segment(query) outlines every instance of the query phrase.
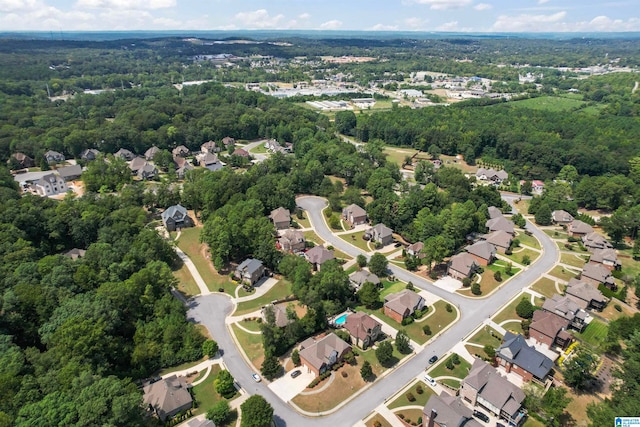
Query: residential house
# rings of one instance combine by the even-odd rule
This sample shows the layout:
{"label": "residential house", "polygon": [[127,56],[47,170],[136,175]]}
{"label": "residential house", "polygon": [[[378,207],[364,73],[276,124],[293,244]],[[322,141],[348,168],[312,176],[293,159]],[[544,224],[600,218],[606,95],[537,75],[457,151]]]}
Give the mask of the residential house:
{"label": "residential house", "polygon": [[479,266],[477,262],[474,257],[470,254],[466,252],[461,252],[451,257],[450,261],[449,261],[447,270],[447,274],[455,279],[462,280],[466,278],[470,278],[475,272]]}
{"label": "residential house", "polygon": [[178,156],[173,156],[173,162],[176,169],[179,169],[185,166],[188,162],[188,161],[186,158]]}
{"label": "residential house", "polygon": [[592,252],[599,249],[609,249],[613,248],[612,244],[603,236],[595,232],[592,232],[582,236],[582,241],[584,245],[588,250]]}
{"label": "residential house", "polygon": [[542,309],[560,316],[569,321],[569,326],[580,332],[583,330],[586,325],[587,313],[584,309],[569,296],[563,296],[555,294],[550,298],[545,300]]}
{"label": "residential house", "polygon": [[593,228],[588,224],[587,224],[582,221],[578,220],[574,220],[567,226],[567,232],[569,236],[576,237],[581,237],[594,232]]}
{"label": "residential house", "polygon": [[132,174],[137,175],[138,171],[148,162],[142,157],[136,157],[134,158],[129,163],[129,167],[132,172]]}
{"label": "residential house", "polygon": [[363,349],[370,347],[378,338],[380,336],[382,325],[377,321],[367,314],[363,312],[357,312],[347,316],[343,326],[349,333],[351,337],[352,343]]}
{"label": "residential house", "polygon": [[287,316],[286,308],[280,305],[270,304],[266,306],[261,310],[262,319],[266,321],[266,310],[267,306],[273,310],[274,318],[274,322],[277,327],[281,328],[285,327],[294,321]]}
{"label": "residential house", "polygon": [[531,181],[532,187],[532,193],[540,195],[544,191],[545,185],[543,181],[539,180],[533,180]]}
{"label": "residential house", "polygon": [[197,156],[196,155],[196,159],[201,167],[203,167],[211,171],[217,171],[223,168],[224,164],[220,162],[217,155],[208,152]]}
{"label": "residential house", "polygon": [[39,179],[33,182],[33,188],[37,194],[44,197],[47,196],[52,196],[60,194],[65,193],[69,190],[66,184],[64,179],[57,173],[50,173],[43,176]]}
{"label": "residential house", "polygon": [[194,223],[193,219],[189,216],[186,208],[178,204],[168,208],[163,212],[161,216],[163,223],[165,227],[168,231],[173,231],[184,228],[189,227],[193,227]]}
{"label": "residential house", "polygon": [[235,145],[235,139],[231,137],[227,136],[222,139],[222,144],[226,147]]}
{"label": "residential house", "polygon": [[460,398],[474,406],[479,406],[488,411],[494,416],[506,420],[511,426],[520,426],[526,419],[526,411],[523,407],[525,396],[524,392],[518,387],[499,374],[497,370],[489,364],[480,359],[475,359],[472,367],[460,386],[459,392]]}
{"label": "residential house", "polygon": [[319,339],[310,338],[302,342],[300,346],[300,350],[299,354],[302,365],[307,367],[308,371],[313,373],[317,376],[323,373],[332,366],[343,359],[344,355],[352,351],[352,347],[333,333],[331,333]]}
{"label": "residential house", "polygon": [[284,154],[292,152],[293,146],[291,143],[286,143],[282,144],[278,142],[278,141],[274,139],[270,139],[264,143],[264,147],[268,150],[273,153],[280,152]]}
{"label": "residential house", "polygon": [[499,185],[508,178],[508,174],[503,170],[497,170],[497,171],[492,168],[486,169],[481,167],[477,170],[476,174],[476,178],[482,181],[489,182],[495,185]]}
{"label": "residential house", "polygon": [[417,293],[409,289],[405,289],[399,292],[387,295],[384,299],[384,314],[400,323],[406,318],[412,315],[417,310],[421,310],[425,305],[425,299]]}
{"label": "residential house", "polygon": [[79,258],[83,258],[86,254],[86,250],[77,248],[74,248],[62,254],[66,257],[70,258],[75,261]]}
{"label": "residential house", "polygon": [[574,217],[570,214],[567,212],[563,210],[556,210],[552,211],[552,222],[558,225],[567,225],[574,221]]}
{"label": "residential house", "polygon": [[160,150],[157,146],[152,146],[147,150],[145,151],[144,156],[146,160],[153,160],[155,156]]}
{"label": "residential house", "polygon": [[318,271],[321,269],[321,265],[330,260],[335,259],[333,250],[328,250],[323,246],[319,245],[314,247],[310,249],[305,253],[305,257],[313,266],[314,271]]}
{"label": "residential house", "polygon": [[554,345],[564,349],[573,341],[572,335],[567,332],[569,324],[568,320],[552,312],[541,310],[535,310],[529,330],[529,337],[539,343],[545,345],[551,349]]}
{"label": "residential house", "polygon": [[617,291],[617,285],[609,269],[602,264],[594,263],[585,264],[581,273],[580,279],[597,287],[600,283],[613,291]]}
{"label": "residential house", "polygon": [[597,288],[591,284],[574,278],[571,278],[564,293],[584,309],[594,309],[600,311],[605,307],[609,301]]}
{"label": "residential house", "polygon": [[521,377],[524,382],[532,381],[544,384],[553,366],[553,361],[533,347],[528,345],[522,335],[506,332],[502,345],[496,350],[496,363],[509,374],[511,372]]}
{"label": "residential house", "polygon": [[148,410],[152,412],[163,422],[181,412],[190,409],[193,403],[192,397],[188,389],[188,385],[185,377],[178,377],[174,375],[172,376],[147,385],[143,389],[143,403],[148,406]]}
{"label": "residential house", "polygon": [[473,418],[473,411],[464,404],[461,399],[450,395],[443,391],[439,396],[434,394],[429,399],[425,405],[423,411],[423,426],[428,427],[483,427],[477,420]]}
{"label": "residential house", "polygon": [[421,252],[424,247],[424,243],[422,242],[417,242],[408,246],[406,250],[406,253],[411,256],[422,258],[424,258],[425,254]]}
{"label": "residential house", "polygon": [[266,271],[262,261],[252,258],[248,258],[240,264],[237,267],[234,273],[235,278],[239,280],[243,283],[248,285],[253,286],[265,275]]}
{"label": "residential house", "polygon": [[137,175],[138,177],[144,180],[152,179],[156,177],[158,175],[158,171],[156,167],[152,163],[146,162],[145,162],[139,170],[138,168]]}
{"label": "residential house", "polygon": [[270,212],[269,217],[275,225],[276,230],[289,229],[291,219],[289,210],[282,207],[280,207]]}
{"label": "residential house", "polygon": [[469,253],[480,266],[486,266],[492,263],[495,258],[496,252],[497,251],[495,246],[485,240],[480,240],[471,245],[467,246],[465,249],[467,253]]}
{"label": "residential house", "polygon": [[101,154],[99,150],[93,149],[86,149],[82,151],[80,155],[80,159],[86,161],[94,161]]}
{"label": "residential house", "polygon": [[278,240],[278,244],[281,250],[288,252],[295,253],[301,252],[305,249],[306,243],[305,237],[303,232],[296,230],[284,230],[281,234]]}
{"label": "residential house", "polygon": [[364,283],[368,282],[372,283],[377,286],[380,286],[380,280],[378,276],[366,270],[362,269],[354,272],[349,275],[350,284],[357,292]]}
{"label": "residential house", "polygon": [[212,421],[205,418],[201,418],[195,417],[196,418],[192,418],[185,422],[187,424],[181,424],[185,427],[216,427],[215,423]]}
{"label": "residential house", "polygon": [[65,161],[65,156],[61,153],[60,153],[56,151],[50,150],[44,153],[45,160],[50,164],[59,163],[61,163]]}
{"label": "residential house", "polygon": [[221,151],[221,147],[220,147],[213,141],[208,141],[201,145],[201,152],[203,153],[207,153],[214,154]]}
{"label": "residential house", "polygon": [[22,169],[35,167],[35,162],[32,158],[28,156],[23,153],[18,152],[11,155],[11,157]]}
{"label": "residential house", "polygon": [[501,230],[511,235],[515,235],[515,226],[513,222],[507,219],[503,215],[495,218],[487,220],[485,224],[489,231],[490,232]]}
{"label": "residential house", "polygon": [[367,212],[361,207],[355,204],[351,204],[343,209],[342,214],[342,218],[352,226],[354,226],[367,223]]}
{"label": "residential house", "polygon": [[618,270],[621,268],[621,264],[617,257],[617,254],[615,250],[611,248],[604,249],[595,249],[589,260],[590,263],[594,263],[602,265],[610,270]]}
{"label": "residential house", "polygon": [[187,172],[196,169],[187,161],[185,161],[182,166],[176,169],[176,174],[177,178],[182,179],[186,178],[185,177]]}
{"label": "residential house", "polygon": [[232,155],[237,156],[238,156],[249,159],[250,157],[250,153],[247,151],[241,148],[238,148],[233,151]]}
{"label": "residential house", "polygon": [[82,171],[82,166],[75,164],[77,165],[72,165],[60,168],[55,171],[66,181],[72,181],[77,179],[81,177]]}
{"label": "residential house", "polygon": [[179,145],[172,150],[172,155],[175,157],[185,157],[189,155],[190,151],[187,147],[183,145]]}
{"label": "residential house", "polygon": [[113,156],[118,157],[126,161],[132,161],[136,156],[129,150],[124,148],[120,148]]}
{"label": "residential house", "polygon": [[494,219],[500,217],[504,216],[503,215],[502,211],[498,208],[494,206],[490,206],[489,208],[488,206],[488,211],[489,219]]}
{"label": "residential house", "polygon": [[370,240],[377,242],[384,246],[393,243],[393,230],[385,225],[380,223],[366,230],[364,237]]}
{"label": "residential house", "polygon": [[483,235],[481,238],[494,245],[498,253],[504,254],[511,245],[513,235],[510,234],[503,230],[497,230],[490,233]]}

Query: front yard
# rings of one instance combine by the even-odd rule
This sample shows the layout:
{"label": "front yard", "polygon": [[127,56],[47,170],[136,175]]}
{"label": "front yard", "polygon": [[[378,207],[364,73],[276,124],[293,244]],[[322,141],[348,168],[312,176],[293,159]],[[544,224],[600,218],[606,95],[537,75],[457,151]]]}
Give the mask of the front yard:
{"label": "front yard", "polygon": [[525,257],[529,257],[529,262],[532,263],[539,257],[540,253],[536,251],[526,248],[520,247],[514,249],[512,255],[503,255],[512,261],[516,263],[525,265]]}
{"label": "front yard", "polygon": [[564,253],[561,253],[561,258],[560,262],[568,265],[582,269],[586,262],[587,262],[588,256],[584,255]]}
{"label": "front yard", "polygon": [[506,307],[499,313],[493,318],[493,321],[499,324],[504,321],[509,320],[517,320],[519,323],[522,319],[517,314],[515,309],[522,297],[524,297],[531,302],[531,294],[527,293],[523,293],[518,296]]}
{"label": "front yard", "polygon": [[[393,409],[406,406],[417,405],[423,407],[431,396],[435,394],[434,390],[421,381],[417,381],[400,393],[397,398],[387,405],[389,409]],[[414,401],[410,401],[407,396],[410,392],[414,397]],[[419,394],[418,390],[422,390]]]}
{"label": "front yard", "polygon": [[534,236],[527,235],[525,232],[518,230],[518,235],[514,238],[519,240],[521,244],[531,247],[535,249],[541,249],[540,243],[538,241]]}
{"label": "front yard", "polygon": [[340,234],[339,237],[349,243],[365,252],[370,252],[376,249],[373,245],[369,245],[369,241],[363,239],[363,234],[364,236],[365,231],[360,231],[346,234]]}
{"label": "front yard", "polygon": [[236,392],[231,398],[226,399],[215,391],[214,382],[221,369],[219,365],[213,365],[210,373],[206,380],[192,388],[192,391],[194,399],[197,404],[197,409],[194,410],[194,415],[197,415],[205,413],[216,403],[222,400],[231,401],[240,395]]}
{"label": "front yard", "polygon": [[283,279],[277,283],[265,294],[257,298],[238,303],[236,310],[233,315],[237,316],[253,312],[274,301],[286,298],[292,294],[290,281]]}
{"label": "front yard", "polygon": [[232,330],[241,348],[242,348],[254,367],[259,370],[264,360],[264,351],[262,343],[262,334],[251,334],[241,329],[236,325],[232,325]]}
{"label": "front yard", "polygon": [[[548,298],[551,298],[553,295],[558,293],[558,290],[556,288],[555,281],[546,277],[542,277],[542,278],[535,282],[531,287],[532,290],[538,292]],[[560,289],[562,289],[566,286],[560,284]]]}
{"label": "front yard", "polygon": [[568,282],[571,278],[575,278],[579,273],[568,269],[564,267],[560,266],[555,266],[550,272],[549,274],[560,279]]}
{"label": "front yard", "polygon": [[467,341],[471,343],[479,344],[483,346],[489,345],[496,348],[500,345],[502,340],[502,336],[494,329],[488,326],[485,326],[480,330]]}
{"label": "front yard", "polygon": [[200,294],[200,290],[195,281],[193,277],[188,269],[185,264],[182,264],[180,268],[173,271],[174,276],[178,279],[179,283],[178,286],[178,290],[184,295],[188,298],[192,296]]}
{"label": "front yard", "polygon": [[452,370],[446,369],[447,361],[453,360],[455,353],[450,355],[447,359],[442,360],[440,363],[430,370],[429,375],[436,379],[439,377],[453,377],[458,378],[462,380],[466,377],[471,367],[471,364],[461,357],[459,357],[459,364],[454,364]]}

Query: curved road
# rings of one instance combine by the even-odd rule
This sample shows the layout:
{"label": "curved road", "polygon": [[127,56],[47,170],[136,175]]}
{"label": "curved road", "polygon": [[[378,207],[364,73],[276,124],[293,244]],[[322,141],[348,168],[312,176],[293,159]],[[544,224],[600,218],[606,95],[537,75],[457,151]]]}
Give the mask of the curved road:
{"label": "curved road", "polygon": [[[461,316],[458,322],[431,342],[425,350],[418,354],[395,371],[379,380],[370,387],[333,414],[319,418],[311,418],[301,415],[275,395],[264,383],[255,383],[250,376],[252,368],[248,366],[240,354],[225,325],[225,317],[229,315],[233,307],[228,297],[218,294],[195,297],[188,305],[190,318],[205,325],[223,350],[225,363],[239,384],[249,393],[260,393],[273,405],[277,426],[352,426],[367,415],[390,395],[398,390],[425,369],[431,356],[444,354],[522,290],[534,282],[555,265],[559,255],[559,251],[555,243],[544,233],[528,222],[527,227],[541,243],[543,252],[536,262],[513,278],[508,283],[488,297],[480,299],[467,298],[457,294],[453,294],[435,286],[432,282],[391,264],[390,269],[397,278],[404,281],[410,281],[415,285],[455,304],[461,310]],[[326,200],[316,197],[302,197],[297,199],[297,203],[308,212],[312,225],[320,237],[336,248],[354,257],[363,252],[337,236],[330,231],[322,215],[322,210],[326,205]],[[511,203],[516,196],[504,195],[504,199]]]}

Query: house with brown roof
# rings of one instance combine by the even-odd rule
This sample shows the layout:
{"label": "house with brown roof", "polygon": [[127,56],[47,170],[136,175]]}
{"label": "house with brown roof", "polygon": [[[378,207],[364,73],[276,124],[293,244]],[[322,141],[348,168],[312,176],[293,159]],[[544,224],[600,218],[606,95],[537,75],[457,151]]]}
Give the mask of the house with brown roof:
{"label": "house with brown roof", "polygon": [[220,147],[213,141],[211,140],[201,145],[201,152],[203,153],[207,153],[214,154],[221,151],[221,147]]}
{"label": "house with brown roof", "polygon": [[217,171],[223,168],[224,164],[220,161],[217,155],[209,152],[196,156],[196,161],[197,159],[199,165],[211,171]]}
{"label": "house with brown roof", "polygon": [[158,172],[157,168],[153,164],[149,162],[145,162],[139,170],[138,168],[137,175],[138,177],[144,180],[146,180],[155,178],[158,174]]}
{"label": "house with brown roof", "polygon": [[553,361],[542,353],[527,344],[525,338],[519,334],[513,334],[507,331],[503,339],[503,343],[496,351],[496,363],[507,373],[513,373],[521,377],[523,381],[532,381],[544,384],[553,366]]}
{"label": "house with brown roof", "polygon": [[228,147],[230,145],[235,145],[235,139],[231,137],[227,136],[228,137],[224,137],[221,142],[226,147]]}
{"label": "house with brown roof", "polygon": [[267,320],[266,316],[267,314],[267,310],[271,310],[273,311],[275,327],[283,328],[293,322],[293,318],[291,320],[287,314],[286,308],[279,305],[269,304],[261,309],[261,313],[263,320]]}
{"label": "house with brown roof", "polygon": [[585,328],[588,314],[584,309],[569,296],[563,296],[555,294],[550,298],[546,299],[542,307],[543,310],[553,313],[565,319],[569,322],[569,327],[570,327],[580,332]]}
{"label": "house with brown roof", "polygon": [[566,225],[574,221],[574,217],[572,215],[567,212],[563,210],[556,210],[552,211],[552,222],[558,225]]}
{"label": "house with brown roof", "polygon": [[160,150],[157,146],[153,146],[146,150],[144,156],[146,160],[153,160],[153,159],[155,156]]}
{"label": "house with brown roof", "polygon": [[238,148],[233,151],[232,155],[238,156],[249,159],[250,157],[250,153],[247,151],[241,148]]}
{"label": "house with brown roof", "polygon": [[317,376],[329,369],[336,363],[341,361],[346,354],[352,351],[351,346],[333,333],[331,333],[319,339],[309,338],[301,343],[299,352],[301,364],[307,368],[308,372],[312,372]]}
{"label": "house with brown roof", "polygon": [[496,252],[496,247],[492,244],[484,240],[480,240],[471,245],[470,245],[465,248],[466,252],[470,254],[478,264],[482,266],[486,266],[492,263],[495,258]]}
{"label": "house with brown roof", "polygon": [[574,220],[568,225],[567,230],[567,235],[574,237],[581,237],[594,232],[593,228],[588,224],[582,221],[578,220]]}
{"label": "house with brown roof", "polygon": [[333,250],[328,250],[323,246],[319,245],[312,248],[308,250],[305,254],[305,259],[312,264],[314,271],[320,271],[322,264],[330,260],[335,259],[334,252]]}
{"label": "house with brown roof", "polygon": [[393,230],[385,225],[380,223],[365,231],[364,237],[372,241],[378,242],[383,246],[393,243]]}
{"label": "house with brown roof", "polygon": [[352,226],[363,224],[367,223],[367,214],[365,210],[361,207],[355,204],[351,204],[343,209],[342,214],[342,218],[348,223]]}
{"label": "house with brown roof", "polygon": [[369,282],[377,286],[380,286],[380,280],[378,276],[368,271],[368,270],[363,269],[354,272],[349,275],[350,284],[354,289],[355,291],[359,290],[364,283]]}
{"label": "house with brown roof", "polygon": [[367,314],[363,312],[357,312],[348,315],[343,326],[349,333],[351,337],[352,343],[363,349],[365,349],[369,347],[377,340],[381,333],[382,324],[377,321]]}
{"label": "house with brown roof", "polygon": [[495,246],[498,253],[504,254],[511,244],[513,237],[514,236],[503,230],[497,230],[490,233],[483,235],[481,238],[485,240]]}
{"label": "house with brown roof", "polygon": [[61,153],[56,151],[50,150],[46,152],[45,151],[44,156],[46,161],[50,164],[61,163],[65,161],[65,156]]}
{"label": "house with brown roof", "polygon": [[431,395],[423,409],[423,426],[430,427],[483,427],[477,420],[473,418],[473,411],[466,406],[461,399],[450,395],[443,391],[440,395]]}
{"label": "house with brown roof", "polygon": [[175,158],[176,156],[180,157],[185,157],[189,155],[190,151],[187,147],[183,145],[179,145],[172,150],[172,154]]}
{"label": "house with brown roof", "polygon": [[298,230],[292,230],[288,229],[281,232],[278,242],[280,249],[286,252],[296,253],[300,252],[304,250],[306,245],[306,241],[304,235],[304,233]]}
{"label": "house with brown roof", "polygon": [[589,260],[590,263],[594,263],[602,265],[610,270],[618,270],[621,268],[621,264],[617,256],[615,249],[609,248],[604,249],[595,249],[592,254]]}
{"label": "house with brown roof", "polygon": [[131,161],[136,157],[134,153],[129,150],[124,148],[120,148],[113,156],[118,157],[126,161]]}
{"label": "house with brown roof", "polygon": [[148,162],[142,157],[134,157],[129,163],[129,169],[131,170],[132,174],[137,175],[138,171]]}
{"label": "house with brown roof", "polygon": [[614,246],[603,236],[595,232],[592,232],[582,236],[582,240],[583,244],[588,250],[592,252],[599,249],[610,249]]}
{"label": "house with brown roof", "polygon": [[597,287],[589,283],[573,278],[568,283],[565,293],[570,298],[583,309],[594,309],[600,311],[605,307],[609,301],[597,288]]}
{"label": "house with brown roof", "polygon": [[462,382],[459,391],[460,398],[474,406],[478,406],[488,411],[494,416],[504,420],[512,426],[521,426],[526,419],[527,410],[523,408],[525,393],[518,387],[499,374],[495,368],[481,359],[475,359],[469,372]]}
{"label": "house with brown roof", "polygon": [[529,337],[539,343],[545,345],[551,349],[554,345],[564,349],[573,341],[572,335],[567,332],[569,324],[568,320],[554,313],[543,310],[535,310],[529,330]]}
{"label": "house with brown roof", "polygon": [[487,220],[486,224],[485,224],[489,231],[490,232],[501,230],[511,235],[515,235],[515,226],[513,222],[507,219],[503,215],[495,218]]}
{"label": "house with brown roof", "polygon": [[478,269],[479,265],[478,263],[472,255],[466,252],[461,252],[451,257],[447,267],[447,274],[455,279],[462,280],[466,278],[470,278],[474,272]]}
{"label": "house with brown roof", "polygon": [[417,293],[409,289],[405,289],[399,292],[387,295],[384,300],[384,314],[393,319],[399,323],[404,319],[412,315],[417,310],[421,310],[425,305],[425,299]]}
{"label": "house with brown roof", "polygon": [[174,375],[172,376],[150,384],[143,388],[143,401],[149,411],[153,413],[163,422],[181,412],[190,409],[193,403],[192,397],[188,389],[188,385],[185,377],[178,377]]}
{"label": "house with brown roof", "polygon": [[424,247],[424,243],[419,241],[410,245],[406,248],[406,253],[411,256],[419,257],[420,258],[424,258],[425,254],[421,252]]}
{"label": "house with brown roof", "polygon": [[288,229],[290,225],[291,218],[289,210],[282,207],[280,207],[270,212],[269,217],[275,226],[276,230]]}
{"label": "house with brown roof", "polygon": [[86,250],[77,248],[74,248],[62,254],[66,257],[70,258],[75,261],[79,258],[83,258],[86,254]]}
{"label": "house with brown roof", "polygon": [[196,169],[194,167],[194,166],[185,159],[185,161],[182,165],[182,166],[177,168],[176,171],[176,175],[178,179],[184,179],[188,171]]}
{"label": "house with brown roof", "polygon": [[[20,168],[30,168],[35,167],[35,163],[34,159],[21,152],[11,154],[11,158],[18,164]],[[10,162],[9,160],[8,163]]]}
{"label": "house with brown roof", "polygon": [[610,270],[601,264],[593,263],[588,263],[584,265],[584,266],[580,276],[580,279],[597,287],[600,283],[601,284],[614,291],[618,290],[617,289],[617,285],[612,275]]}
{"label": "house with brown roof", "polygon": [[488,206],[488,211],[489,219],[493,219],[498,217],[503,216],[503,215],[502,211],[498,208],[494,206],[490,206],[489,208]]}

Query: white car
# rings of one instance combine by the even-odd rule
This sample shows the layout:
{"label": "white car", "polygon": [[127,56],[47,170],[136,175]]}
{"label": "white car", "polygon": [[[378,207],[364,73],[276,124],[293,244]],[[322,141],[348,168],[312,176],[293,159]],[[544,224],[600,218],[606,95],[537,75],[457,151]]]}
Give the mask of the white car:
{"label": "white car", "polygon": [[252,373],[251,375],[253,379],[257,382],[261,382],[261,377],[256,373]]}
{"label": "white car", "polygon": [[425,375],[423,380],[431,386],[435,386],[436,385],[436,381],[430,376],[429,375]]}

